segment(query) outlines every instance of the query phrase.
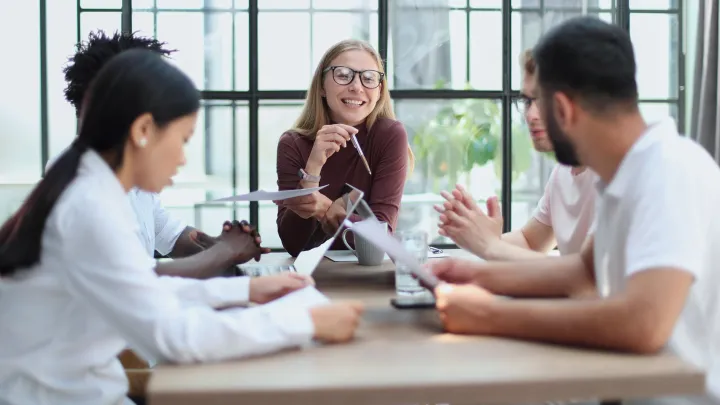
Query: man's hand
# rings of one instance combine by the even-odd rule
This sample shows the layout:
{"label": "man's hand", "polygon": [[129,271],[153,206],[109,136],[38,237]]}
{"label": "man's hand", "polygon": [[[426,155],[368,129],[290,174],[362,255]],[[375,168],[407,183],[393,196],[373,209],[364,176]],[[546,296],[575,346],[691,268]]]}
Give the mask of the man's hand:
{"label": "man's hand", "polygon": [[262,304],[266,303],[281,297],[289,293],[310,285],[314,285],[314,281],[310,277],[290,272],[272,276],[257,277],[250,280],[250,294],[249,298],[251,302]]}
{"label": "man's hand", "polygon": [[501,240],[503,224],[503,219],[497,197],[492,197],[487,200],[487,215],[480,209],[473,198],[462,186],[458,185],[451,193],[444,192],[440,193],[447,201],[441,206],[434,207],[440,214],[440,225],[439,234],[450,238],[460,247],[470,251],[479,256],[484,257],[492,246]]}
{"label": "man's hand", "polygon": [[194,244],[198,246],[204,250],[208,249],[213,246],[218,242],[218,238],[210,236],[203,232],[196,229],[193,229],[188,235],[190,239]]}
{"label": "man's hand", "polygon": [[332,204],[332,201],[321,193],[317,191],[309,195],[296,197],[278,201],[273,201],[276,205],[284,207],[292,211],[302,218],[304,219],[313,218],[320,220],[324,219],[328,210]]}
{"label": "man's hand", "polygon": [[472,283],[475,281],[476,271],[474,267],[478,266],[478,263],[460,259],[450,258],[449,259],[435,260],[430,262],[427,266],[430,271],[439,279],[447,283],[462,284]]}
{"label": "man's hand", "polygon": [[315,331],[314,338],[319,341],[330,343],[342,343],[350,341],[354,336],[356,330],[359,324],[361,316],[364,311],[363,303],[358,302],[344,302],[340,303],[333,303],[312,308],[310,313],[314,326]]}
{"label": "man's hand", "polygon": [[488,291],[476,285],[468,284],[463,285],[447,284],[441,284],[435,288],[436,306],[445,331],[457,334],[487,334],[491,332],[490,313],[490,306],[496,298]]}
{"label": "man's hand", "polygon": [[241,264],[247,262],[252,259],[259,261],[262,254],[270,253],[269,249],[261,247],[261,238],[256,229],[250,225],[245,221],[237,222],[239,221],[225,221],[221,235],[217,238],[218,242],[215,246],[219,248],[224,248],[231,256],[231,262],[235,264]]}

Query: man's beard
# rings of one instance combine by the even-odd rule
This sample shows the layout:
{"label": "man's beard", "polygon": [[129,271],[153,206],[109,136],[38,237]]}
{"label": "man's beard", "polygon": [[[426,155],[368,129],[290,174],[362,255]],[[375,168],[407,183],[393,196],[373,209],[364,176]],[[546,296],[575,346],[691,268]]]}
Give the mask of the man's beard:
{"label": "man's beard", "polygon": [[575,148],[567,136],[560,127],[552,112],[553,108],[552,101],[546,104],[549,108],[545,111],[544,118],[546,132],[553,146],[555,156],[558,162],[565,165],[576,167],[582,166],[577,155]]}

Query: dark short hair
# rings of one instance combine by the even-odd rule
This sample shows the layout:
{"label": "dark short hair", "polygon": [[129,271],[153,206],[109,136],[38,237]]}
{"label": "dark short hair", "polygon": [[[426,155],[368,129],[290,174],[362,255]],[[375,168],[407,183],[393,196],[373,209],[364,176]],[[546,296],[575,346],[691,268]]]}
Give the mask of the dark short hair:
{"label": "dark short hair", "polygon": [[143,114],[149,113],[158,127],[162,128],[174,121],[197,111],[200,104],[200,94],[189,77],[156,53],[141,48],[123,52],[109,60],[98,73],[84,102],[83,120],[78,137],[50,168],[44,178],[37,184],[21,207],[0,228],[0,277],[13,275],[20,269],[26,269],[38,263],[41,255],[41,243],[45,224],[55,204],[70,183],[75,179],[82,156],[89,148],[107,158],[110,169],[117,170],[123,163],[125,149],[133,123]]}
{"label": "dark short hair", "polygon": [[79,116],[83,101],[91,82],[95,78],[102,67],[114,56],[126,50],[133,49],[149,49],[165,57],[176,51],[164,48],[166,44],[155,39],[138,36],[134,33],[123,33],[115,32],[112,36],[108,36],[103,30],[89,33],[87,41],[78,43],[76,47],[76,53],[68,58],[68,62],[63,71],[67,85],[64,91],[66,100],[75,107],[77,116]]}
{"label": "dark short hair", "polygon": [[628,32],[618,26],[603,21],[595,17],[585,16],[568,20],[552,29],[544,35],[534,49],[533,54],[538,70],[538,84],[542,92],[547,94],[562,92],[575,99],[588,110],[597,113],[604,113],[619,107],[637,109],[638,93],[636,79],[636,65],[633,46]]}

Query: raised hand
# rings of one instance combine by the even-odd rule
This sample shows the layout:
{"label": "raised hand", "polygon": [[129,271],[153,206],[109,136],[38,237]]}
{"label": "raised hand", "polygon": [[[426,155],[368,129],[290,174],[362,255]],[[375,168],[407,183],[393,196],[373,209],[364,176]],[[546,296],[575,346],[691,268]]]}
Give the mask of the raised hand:
{"label": "raised hand", "polygon": [[318,173],[310,173],[317,175],[322,167],[326,163],[328,158],[341,149],[347,147],[352,135],[356,134],[358,130],[352,126],[341,124],[333,124],[329,125],[325,125],[317,132],[313,146],[307,164],[308,167],[318,171]]}
{"label": "raised hand", "polygon": [[480,256],[485,256],[488,249],[502,237],[503,219],[497,197],[490,197],[487,201],[487,214],[482,211],[473,198],[462,186],[458,185],[451,193],[444,192],[440,193],[446,200],[443,205],[434,207],[440,214],[439,234],[451,238],[459,246]]}
{"label": "raised hand", "polygon": [[315,218],[320,220],[324,218],[332,202],[329,198],[317,191],[311,194],[273,202],[277,205],[284,207],[292,211],[302,218],[304,219]]}

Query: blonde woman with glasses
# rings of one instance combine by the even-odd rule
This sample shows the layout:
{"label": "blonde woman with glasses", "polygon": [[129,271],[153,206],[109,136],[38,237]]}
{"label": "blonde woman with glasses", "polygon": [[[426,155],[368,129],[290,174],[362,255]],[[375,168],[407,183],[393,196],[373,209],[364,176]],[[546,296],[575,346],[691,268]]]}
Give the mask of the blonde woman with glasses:
{"label": "blonde woman with glasses", "polygon": [[[302,113],[291,129],[283,134],[279,141],[277,157],[278,186],[280,190],[328,186],[310,195],[277,202],[279,206],[277,219],[278,231],[284,247],[291,255],[297,256],[300,252],[321,245],[336,230],[345,213],[342,197],[343,186],[348,183],[364,191],[366,200],[379,220],[387,223],[390,233],[395,229],[406,177],[413,160],[406,131],[393,112],[382,62],[378,52],[366,42],[357,40],[344,40],[331,47],[324,55],[314,74]],[[344,249],[340,241],[331,248]]]}

